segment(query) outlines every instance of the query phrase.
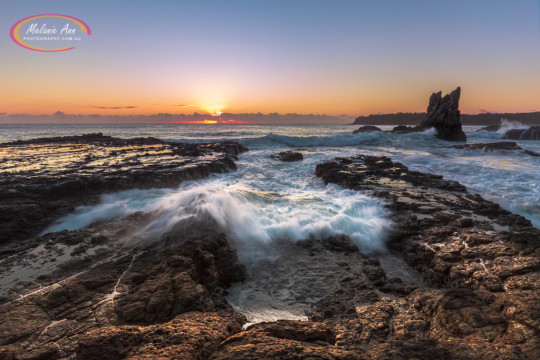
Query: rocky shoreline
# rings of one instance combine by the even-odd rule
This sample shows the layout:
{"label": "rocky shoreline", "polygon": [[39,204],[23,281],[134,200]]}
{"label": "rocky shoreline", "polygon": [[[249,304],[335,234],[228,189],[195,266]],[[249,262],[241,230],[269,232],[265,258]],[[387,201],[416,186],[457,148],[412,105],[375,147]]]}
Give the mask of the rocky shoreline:
{"label": "rocky shoreline", "polygon": [[213,173],[222,173],[237,169],[234,160],[237,155],[248,149],[238,143],[226,142],[211,144],[192,144],[170,143],[154,138],[120,139],[98,133],[84,135],[37,139],[0,144],[0,245],[7,242],[15,242],[37,234],[56,219],[72,211],[76,206],[95,203],[103,193],[135,188],[153,188],[178,186],[182,181],[201,179]]}
{"label": "rocky shoreline", "polygon": [[[387,208],[394,228],[388,240],[389,254],[361,254],[346,236],[279,244],[285,256],[259,269],[240,264],[233,241],[223,234],[208,232],[198,237],[163,243],[129,243],[124,240],[132,236],[129,231],[152,214],[139,213],[104,224],[93,224],[84,229],[51,233],[3,249],[0,253],[0,273],[5,278],[41,268],[45,272],[11,287],[3,294],[0,309],[0,359],[350,359],[540,359],[539,230],[524,218],[467,191],[463,185],[437,175],[415,172],[387,157],[362,156],[339,158],[318,165],[314,172],[321,180],[381,198]],[[100,192],[88,184],[98,180],[106,191],[143,186],[170,186],[190,178],[199,178],[234,169],[234,157],[247,149],[236,143],[193,145],[165,143],[153,138],[125,140],[94,134],[83,140],[78,137],[48,139],[42,142],[0,145],[21,158],[29,145],[36,154],[60,154],[60,164],[39,172],[43,159],[34,155],[21,163],[26,172],[6,172],[0,187],[4,193],[18,180],[23,181],[15,196],[2,201],[4,207],[29,204],[39,208],[51,199],[36,200],[48,184],[68,184],[76,178],[82,179],[71,193],[67,186],[55,194],[67,194],[57,204],[48,221],[81,203],[94,201]],[[307,321],[283,320],[255,324],[243,329],[249,319],[235,311],[228,300],[229,291],[242,282],[254,288],[250,296],[273,296],[285,290],[306,312]],[[19,239],[44,229],[46,221],[30,229],[12,226],[3,229],[4,236]],[[121,162],[143,161],[119,172],[111,164],[117,158],[110,153],[122,154]],[[84,166],[83,158],[92,153],[90,175],[82,175],[73,170]],[[152,173],[158,182],[139,181]],[[255,282],[254,271],[261,271],[263,282]],[[84,199],[73,202],[78,195]]]}
{"label": "rocky shoreline", "polygon": [[[539,357],[540,302],[539,291],[540,269],[539,248],[540,230],[531,226],[530,221],[502,209],[496,204],[469,193],[458,182],[445,180],[440,176],[416,172],[385,157],[359,156],[354,158],[340,158],[317,166],[316,174],[326,182],[336,183],[346,188],[369,192],[387,201],[396,230],[389,240],[388,247],[398,253],[413,267],[422,273],[428,287],[420,287],[402,297],[381,300],[359,306],[348,295],[320,306],[318,319],[334,323],[341,344],[346,348],[366,351],[373,358],[402,358],[415,357],[459,359],[533,359]],[[337,307],[351,309],[348,316],[335,316],[335,311],[326,311]]]}

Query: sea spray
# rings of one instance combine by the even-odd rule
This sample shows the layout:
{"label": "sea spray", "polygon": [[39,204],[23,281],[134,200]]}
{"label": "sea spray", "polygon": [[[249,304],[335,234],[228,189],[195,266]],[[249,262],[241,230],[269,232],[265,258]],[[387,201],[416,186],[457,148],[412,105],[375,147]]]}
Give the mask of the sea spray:
{"label": "sea spray", "polygon": [[224,232],[236,244],[241,260],[245,262],[257,261],[267,256],[267,244],[281,240],[292,242],[307,239],[323,240],[331,236],[343,234],[348,235],[362,252],[385,252],[384,240],[391,227],[390,222],[384,218],[386,211],[378,201],[356,191],[344,190],[335,185],[323,186],[319,189],[289,193],[263,192],[240,183],[224,187],[222,181],[214,180],[201,183],[191,183],[174,190],[131,190],[128,197],[125,191],[102,198],[104,202],[96,206],[80,208],[75,212],[54,225],[54,229],[72,228],[96,219],[95,214],[101,214],[100,209],[106,209],[106,216],[119,219],[139,211],[150,212],[149,220],[130,231],[130,238],[145,241],[173,243],[202,236],[208,232]]}
{"label": "sea spray", "polygon": [[524,125],[518,121],[511,121],[503,118],[501,121],[500,126],[497,132],[499,134],[503,135],[507,132],[513,129],[527,129],[530,127],[525,125]]}

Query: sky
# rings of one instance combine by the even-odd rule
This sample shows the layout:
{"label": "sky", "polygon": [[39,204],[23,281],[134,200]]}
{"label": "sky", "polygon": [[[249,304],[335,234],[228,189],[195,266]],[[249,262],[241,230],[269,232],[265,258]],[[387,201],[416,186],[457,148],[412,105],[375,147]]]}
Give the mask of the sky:
{"label": "sky", "polygon": [[[52,114],[58,110],[69,114],[133,115],[169,114],[268,113],[327,114],[333,116],[354,116],[381,113],[425,111],[429,95],[436,91],[449,92],[458,86],[462,86],[461,113],[540,111],[540,5],[538,0],[501,1],[464,0],[446,1],[431,0],[323,1],[312,0],[234,1],[72,1],[39,0],[35,1],[3,1],[0,6],[0,54],[0,114]],[[32,51],[17,45],[9,36],[10,28],[21,19],[38,14],[62,14],[81,19],[91,28],[91,34],[75,44],[72,50],[57,52]]]}

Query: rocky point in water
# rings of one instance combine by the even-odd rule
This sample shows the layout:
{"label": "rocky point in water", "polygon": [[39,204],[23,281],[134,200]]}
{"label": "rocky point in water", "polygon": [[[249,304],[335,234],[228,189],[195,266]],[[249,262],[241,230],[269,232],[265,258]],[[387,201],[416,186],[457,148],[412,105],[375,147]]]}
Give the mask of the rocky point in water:
{"label": "rocky point in water", "polygon": [[532,126],[527,129],[514,129],[507,131],[503,137],[503,139],[521,140],[540,140],[540,126]]}
{"label": "rocky point in water", "polygon": [[519,146],[515,142],[505,141],[498,141],[500,142],[486,143],[475,143],[455,145],[449,146],[445,146],[445,148],[450,148],[470,150],[481,150],[487,152],[502,150],[517,150],[529,155],[534,156],[540,156],[540,154],[529,150],[525,150]]}
{"label": "rocky point in water", "polygon": [[365,125],[367,126],[363,126],[353,131],[353,134],[366,133],[378,132],[382,132],[382,129],[378,128],[380,127],[369,125]]}
{"label": "rocky point in water", "polygon": [[419,126],[413,126],[399,125],[395,127],[389,132],[394,133],[405,134],[409,133],[418,132],[425,130]]}
{"label": "rocky point in water", "polygon": [[0,178],[0,244],[10,241],[17,241],[37,234],[55,219],[70,212],[78,205],[95,203],[103,193],[136,188],[144,188],[175,187],[183,181],[205,178],[212,173],[222,173],[237,169],[234,160],[238,154],[247,150],[243,145],[229,141],[210,144],[188,144],[167,142],[154,138],[142,138],[122,139],[97,133],[84,135],[34,139],[0,144],[0,170],[2,174]]}
{"label": "rocky point in water", "polygon": [[[462,124],[460,118],[459,103],[461,88],[459,87],[442,98],[442,92],[433,93],[430,98],[427,110],[426,119],[419,125],[414,126],[398,125],[391,130],[386,132],[392,133],[405,134],[424,131],[433,128],[436,130],[436,136],[442,140],[451,141],[467,141],[466,135],[462,129]],[[382,131],[377,126],[367,125],[353,131],[353,134]]]}
{"label": "rocky point in water", "polygon": [[485,126],[477,130],[476,131],[476,132],[485,131],[496,132],[500,130],[501,126],[500,122],[499,124],[494,124]]}
{"label": "rocky point in water", "polygon": [[289,151],[284,151],[277,154],[273,154],[272,153],[271,158],[278,160],[286,162],[290,162],[303,160],[303,154],[299,152]]}
{"label": "rocky point in water", "polygon": [[437,131],[436,136],[442,140],[453,141],[466,141],[467,137],[463,131],[460,118],[459,103],[461,91],[460,86],[449,94],[442,97],[442,92],[433,93],[430,98],[429,101],[426,118],[419,126],[424,129],[434,128]]}

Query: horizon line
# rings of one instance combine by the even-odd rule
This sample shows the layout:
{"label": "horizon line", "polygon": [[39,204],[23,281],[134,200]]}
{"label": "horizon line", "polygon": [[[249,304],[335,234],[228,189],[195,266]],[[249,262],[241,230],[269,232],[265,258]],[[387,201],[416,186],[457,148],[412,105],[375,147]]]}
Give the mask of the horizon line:
{"label": "horizon line", "polygon": [[[336,115],[321,113],[323,114],[303,113],[280,113],[276,112],[264,113],[259,112],[241,113],[224,113],[219,116],[211,115],[213,114],[195,112],[190,114],[176,113],[133,114],[125,115],[127,114],[95,114],[65,113],[61,111],[57,111],[57,112],[50,114],[7,113],[0,112],[0,119],[3,117],[26,116],[33,117],[68,117],[72,116],[81,117],[123,117],[121,118],[138,117],[174,116],[191,117],[189,116],[209,117],[218,120],[225,117],[237,115],[264,116],[303,116],[340,118],[344,119],[349,118],[390,115],[407,114],[425,114],[427,111],[420,111],[394,112],[382,113],[382,112],[363,115],[356,115],[342,114]],[[461,113],[461,115],[492,115],[515,114],[530,114],[540,112],[540,110],[528,110],[530,111],[507,112],[485,112],[481,111],[474,113]]]}

